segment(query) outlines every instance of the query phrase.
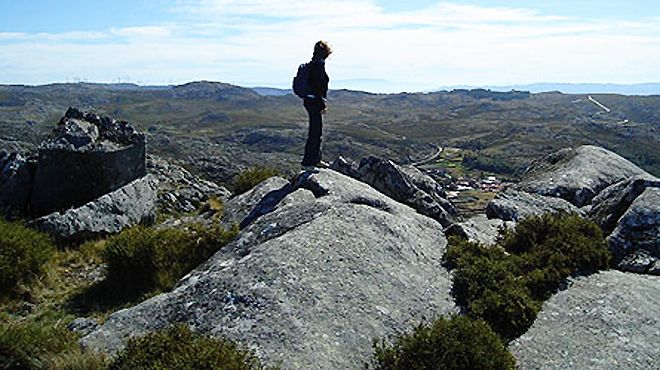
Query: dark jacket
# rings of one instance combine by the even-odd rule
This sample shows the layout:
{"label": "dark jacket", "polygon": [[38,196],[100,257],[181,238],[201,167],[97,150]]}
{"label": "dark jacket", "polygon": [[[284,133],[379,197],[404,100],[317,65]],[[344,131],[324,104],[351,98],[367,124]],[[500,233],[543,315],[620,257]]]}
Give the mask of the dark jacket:
{"label": "dark jacket", "polygon": [[313,59],[310,63],[309,77],[308,81],[312,89],[314,95],[316,99],[320,100],[322,107],[325,108],[325,100],[327,97],[329,78],[325,70],[325,61],[321,59]]}

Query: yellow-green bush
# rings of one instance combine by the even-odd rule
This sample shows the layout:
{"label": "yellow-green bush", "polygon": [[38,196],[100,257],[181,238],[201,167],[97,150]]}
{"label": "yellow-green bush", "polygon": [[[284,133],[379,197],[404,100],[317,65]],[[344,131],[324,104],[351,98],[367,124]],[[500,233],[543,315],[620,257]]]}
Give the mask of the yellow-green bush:
{"label": "yellow-green bush", "polygon": [[17,284],[29,282],[43,272],[43,268],[45,264],[52,256],[55,250],[53,243],[47,235],[29,228],[18,222],[7,222],[0,219],[0,295],[5,295],[11,292],[15,288]]}
{"label": "yellow-green bush", "polygon": [[0,321],[0,370],[18,370],[101,370],[106,368],[106,361],[101,355],[83,352],[77,342],[78,336],[70,331],[64,326],[71,318],[54,311],[44,311],[39,316],[8,322]]}
{"label": "yellow-green bush", "polygon": [[375,368],[382,370],[439,369],[447,370],[458,369],[502,370],[515,368],[515,360],[502,341],[491,329],[487,324],[482,321],[463,316],[454,316],[448,319],[440,318],[430,325],[419,325],[412,333],[398,337],[394,344],[390,345],[383,342],[375,345]]}
{"label": "yellow-green bush", "polygon": [[237,229],[225,230],[218,227],[205,228],[200,226],[191,226],[180,229],[156,229],[142,226],[138,226],[123,231],[119,234],[108,239],[103,255],[104,260],[108,267],[107,277],[105,283],[108,287],[107,291],[122,295],[118,298],[134,299],[145,293],[156,290],[168,290],[182,277],[207,259],[223,246],[234,238],[237,233]]}
{"label": "yellow-green bush", "polygon": [[129,341],[125,350],[121,352],[110,366],[110,370],[157,369],[180,370],[189,369],[242,370],[263,369],[259,361],[253,354],[231,342],[191,332],[186,326],[175,326],[166,329],[148,334],[142,337],[134,338]]}
{"label": "yellow-green bush", "polygon": [[10,324],[4,323],[0,325],[0,369],[40,369],[44,368],[49,355],[64,351],[70,348],[72,342],[76,342],[69,339],[72,335],[62,325],[54,326],[50,323],[36,322],[26,322],[24,323],[14,323]]}
{"label": "yellow-green bush", "polygon": [[276,169],[270,167],[266,167],[256,166],[243,171],[235,177],[232,190],[235,195],[241,194],[253,188],[254,186],[271,177],[279,176],[280,172]]}
{"label": "yellow-green bush", "polygon": [[454,269],[453,294],[458,304],[465,306],[471,316],[485,320],[502,338],[512,339],[524,333],[534,321],[543,301],[550,297],[571,274],[587,274],[607,267],[610,255],[598,226],[575,215],[547,215],[523,219],[513,231],[505,231],[498,245],[489,247],[455,238],[450,238],[449,247],[444,257],[447,267]]}
{"label": "yellow-green bush", "polygon": [[135,298],[144,293],[156,290],[168,290],[181,278],[201,263],[205,261],[236,236],[238,229],[224,230],[218,227],[211,227],[191,226],[179,229],[156,229],[143,226],[138,226],[125,230],[109,239],[103,252],[103,258],[108,267],[108,273],[105,283],[111,291],[116,292],[129,299]]}

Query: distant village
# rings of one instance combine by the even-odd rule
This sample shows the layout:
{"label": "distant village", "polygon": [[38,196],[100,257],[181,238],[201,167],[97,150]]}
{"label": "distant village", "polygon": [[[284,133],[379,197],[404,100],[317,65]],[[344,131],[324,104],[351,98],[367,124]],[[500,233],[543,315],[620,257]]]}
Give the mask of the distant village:
{"label": "distant village", "polygon": [[441,158],[429,166],[425,166],[424,171],[442,184],[447,192],[448,198],[453,199],[459,198],[467,193],[470,194],[477,192],[490,193],[497,193],[502,191],[513,184],[500,178],[491,174],[478,172],[468,173],[462,168],[462,150],[455,148],[448,148],[443,151]]}
{"label": "distant village", "polygon": [[495,176],[487,176],[483,178],[476,178],[463,177],[455,179],[447,184],[446,186],[448,198],[458,198],[461,192],[479,190],[490,193],[496,193],[502,191],[512,183],[504,182],[502,181]]}

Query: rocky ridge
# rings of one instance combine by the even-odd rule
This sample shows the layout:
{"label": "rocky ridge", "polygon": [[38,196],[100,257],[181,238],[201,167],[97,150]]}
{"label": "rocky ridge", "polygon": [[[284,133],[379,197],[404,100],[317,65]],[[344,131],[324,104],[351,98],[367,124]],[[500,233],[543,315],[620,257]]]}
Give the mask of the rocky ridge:
{"label": "rocky ridge", "polygon": [[458,212],[452,203],[447,200],[447,195],[441,186],[429,176],[412,166],[401,166],[390,160],[374,156],[370,156],[361,160],[359,166],[344,158],[340,157],[331,164],[330,168],[368,184],[384,194],[415,209],[420,213],[436,220],[445,227],[449,227],[458,217]]}
{"label": "rocky ridge", "polygon": [[[365,184],[330,170],[322,170],[317,173],[301,173],[293,184],[279,180],[270,180],[243,196],[227,201],[227,209],[243,210],[247,220],[236,240],[215,254],[211,259],[182,279],[174,289],[131,308],[115,312],[99,329],[80,340],[85,347],[111,354],[123,347],[128,338],[175,323],[185,323],[196,331],[227,337],[249,346],[268,364],[281,364],[288,368],[326,369],[335,368],[359,368],[370,360],[372,340],[408,330],[412,325],[457,310],[450,295],[450,276],[440,264],[446,241],[440,224],[389,198]],[[263,209],[258,217],[249,218],[254,209]]]}

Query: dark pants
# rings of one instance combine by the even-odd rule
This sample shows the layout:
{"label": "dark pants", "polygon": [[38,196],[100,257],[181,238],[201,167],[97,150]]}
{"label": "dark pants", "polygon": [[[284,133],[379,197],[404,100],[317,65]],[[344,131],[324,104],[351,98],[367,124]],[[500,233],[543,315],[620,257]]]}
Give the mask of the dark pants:
{"label": "dark pants", "polygon": [[307,142],[306,141],[304,156],[302,162],[302,166],[311,166],[321,162],[321,153],[322,117],[321,113],[322,107],[322,102],[316,99],[304,98],[304,106],[308,113],[309,117],[309,126]]}

